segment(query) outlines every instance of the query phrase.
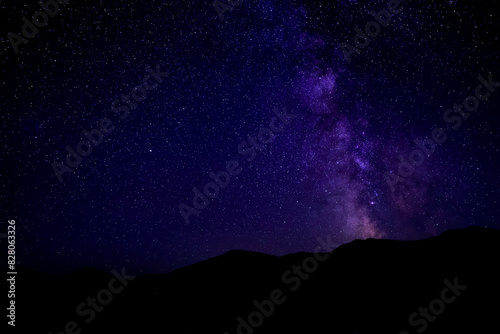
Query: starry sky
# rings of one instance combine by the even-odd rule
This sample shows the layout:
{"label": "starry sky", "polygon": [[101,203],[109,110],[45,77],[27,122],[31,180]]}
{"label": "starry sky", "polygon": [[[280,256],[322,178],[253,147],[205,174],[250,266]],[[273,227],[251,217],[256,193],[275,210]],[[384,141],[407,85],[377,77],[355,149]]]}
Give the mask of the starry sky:
{"label": "starry sky", "polygon": [[[499,228],[499,198],[498,161],[500,89],[491,84],[478,91],[489,99],[480,101],[477,110],[454,109],[481,84],[477,77],[500,83],[500,4],[496,1],[402,1],[392,16],[369,41],[354,36],[376,18],[369,13],[387,10],[390,1],[312,1],[242,0],[239,5],[216,8],[212,1],[68,1],[30,38],[18,43],[17,54],[8,36],[9,31],[22,39],[23,16],[28,18],[41,9],[35,1],[2,1],[2,28],[0,93],[2,148],[2,227],[11,219],[17,220],[17,264],[56,274],[90,266],[107,271],[125,266],[130,273],[164,273],[238,248],[278,255],[301,251],[313,251],[318,245],[316,238],[328,236],[337,244],[370,237],[412,240],[430,237],[448,229],[474,225]],[[89,154],[87,145],[80,149],[87,154],[75,168],[66,167],[67,145],[74,151],[86,132],[101,126],[109,131]],[[431,139],[434,129],[447,138],[442,144],[427,144],[430,154],[413,154],[419,142]],[[220,187],[208,189],[211,198],[201,195],[196,208],[192,198],[219,172]],[[412,156],[416,165],[409,170],[400,166]],[[58,179],[54,165],[67,169]],[[378,30],[372,23],[370,34]]]}

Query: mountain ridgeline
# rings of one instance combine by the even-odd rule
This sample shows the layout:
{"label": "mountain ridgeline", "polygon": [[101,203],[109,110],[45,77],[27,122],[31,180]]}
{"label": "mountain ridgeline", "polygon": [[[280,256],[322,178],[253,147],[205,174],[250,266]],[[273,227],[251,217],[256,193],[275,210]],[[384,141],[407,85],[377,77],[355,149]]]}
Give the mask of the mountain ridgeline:
{"label": "mountain ridgeline", "polygon": [[212,333],[220,334],[309,333],[396,333],[498,333],[500,278],[498,271],[500,248],[500,230],[475,227],[460,230],[449,230],[438,236],[419,241],[359,240],[343,245],[328,253],[299,253],[278,257],[255,252],[235,251],[165,274],[145,275],[132,278],[119,269],[110,274],[91,269],[84,269],[68,275],[52,276],[25,268],[18,270],[16,303],[17,312],[16,327],[20,332],[84,334],[89,333]]}

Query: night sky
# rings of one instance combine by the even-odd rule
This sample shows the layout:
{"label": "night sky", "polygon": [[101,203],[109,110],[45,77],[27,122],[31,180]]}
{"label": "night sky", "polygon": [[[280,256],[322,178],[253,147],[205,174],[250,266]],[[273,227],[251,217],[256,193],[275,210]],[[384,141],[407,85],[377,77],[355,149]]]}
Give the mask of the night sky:
{"label": "night sky", "polygon": [[[42,8],[34,1],[3,1],[0,92],[2,148],[2,234],[9,218],[17,221],[17,264],[56,274],[91,266],[105,271],[125,267],[129,273],[164,273],[238,248],[278,255],[316,249],[318,237],[329,236],[337,244],[370,237],[409,240],[427,238],[449,229],[474,225],[499,228],[498,135],[500,98],[500,4],[496,1],[402,1],[400,5],[387,1],[231,1],[235,6],[219,15],[212,1],[153,1],[127,2],[68,1],[30,39],[22,36],[23,17],[30,17]],[[370,40],[354,36],[376,18],[368,13],[386,10],[393,5],[399,10],[379,25],[368,25]],[[98,145],[79,145],[83,158],[67,157],[87,135]],[[7,36],[9,31],[18,36],[18,54]],[[196,208],[192,198],[208,184],[208,195],[197,195]]]}

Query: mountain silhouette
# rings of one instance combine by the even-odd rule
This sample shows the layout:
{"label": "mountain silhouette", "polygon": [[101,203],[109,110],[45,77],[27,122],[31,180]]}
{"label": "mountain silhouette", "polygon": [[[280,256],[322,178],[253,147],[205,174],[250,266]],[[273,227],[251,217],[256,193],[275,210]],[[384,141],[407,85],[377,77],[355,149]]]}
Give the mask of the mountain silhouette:
{"label": "mountain silhouette", "polygon": [[[217,257],[182,268],[167,274],[150,274],[128,279],[118,277],[125,274],[118,268],[113,274],[87,268],[68,275],[53,276],[25,268],[18,269],[16,288],[16,328],[23,333],[216,333],[220,334],[287,333],[498,333],[500,278],[498,271],[500,248],[500,230],[475,227],[460,230],[449,230],[435,237],[416,241],[402,241],[370,239],[353,241],[327,253],[297,253],[279,257],[255,252],[231,251]],[[106,304],[92,310],[85,300],[99,296]]]}

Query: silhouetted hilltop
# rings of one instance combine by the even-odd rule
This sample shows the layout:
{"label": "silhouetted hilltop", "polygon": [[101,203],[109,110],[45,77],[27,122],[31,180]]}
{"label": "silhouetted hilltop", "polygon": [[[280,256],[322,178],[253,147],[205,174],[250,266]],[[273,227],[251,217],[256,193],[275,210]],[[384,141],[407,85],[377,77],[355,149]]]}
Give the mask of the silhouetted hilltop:
{"label": "silhouetted hilltop", "polygon": [[[82,329],[81,333],[143,333],[163,331],[167,333],[321,333],[420,333],[498,333],[499,298],[500,294],[498,269],[500,249],[500,230],[475,227],[459,230],[449,230],[438,236],[419,241],[357,240],[341,246],[329,253],[298,253],[280,257],[255,252],[231,251],[220,256],[162,275],[145,275],[129,280],[120,276],[127,275],[117,268],[115,274],[86,269],[67,275],[54,277],[26,269],[19,269],[17,287],[17,329],[22,332],[55,333],[63,332],[68,321],[74,321],[73,330]],[[95,298],[96,308],[88,304],[87,297]]]}

